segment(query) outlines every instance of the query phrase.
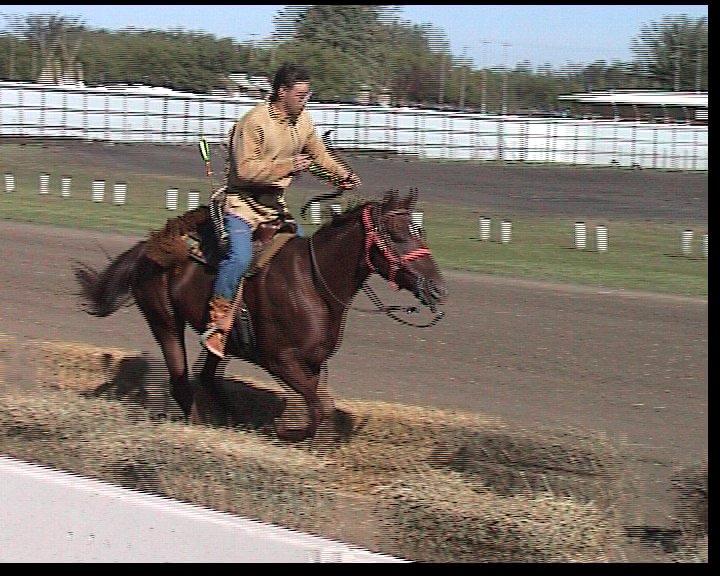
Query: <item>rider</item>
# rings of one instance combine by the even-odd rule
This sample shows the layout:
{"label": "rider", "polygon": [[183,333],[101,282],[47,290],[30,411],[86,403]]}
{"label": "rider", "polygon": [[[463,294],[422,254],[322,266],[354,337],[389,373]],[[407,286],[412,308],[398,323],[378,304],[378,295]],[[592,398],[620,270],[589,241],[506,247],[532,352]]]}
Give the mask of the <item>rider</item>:
{"label": "rider", "polygon": [[[281,218],[293,220],[286,208],[285,191],[295,175],[310,168],[313,173],[319,174],[341,189],[350,189],[362,183],[355,174],[332,157],[316,133],[312,119],[305,106],[311,94],[309,73],[303,68],[286,62],[275,72],[269,101],[258,104],[235,123],[229,134],[226,170],[226,198],[224,206],[224,223],[228,236],[228,246],[224,257],[220,262],[209,307],[209,322],[201,341],[210,352],[222,358],[228,333],[232,325],[232,301],[252,258],[252,234],[261,223]],[[303,232],[298,223],[297,235],[303,236]]]}

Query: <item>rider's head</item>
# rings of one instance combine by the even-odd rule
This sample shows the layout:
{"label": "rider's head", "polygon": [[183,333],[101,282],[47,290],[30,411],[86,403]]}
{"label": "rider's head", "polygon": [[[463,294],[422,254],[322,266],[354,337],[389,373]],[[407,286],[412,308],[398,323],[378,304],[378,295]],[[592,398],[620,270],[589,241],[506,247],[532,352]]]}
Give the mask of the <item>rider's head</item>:
{"label": "rider's head", "polygon": [[284,63],[277,71],[274,77],[272,85],[273,90],[269,100],[282,108],[283,108],[288,115],[295,117],[299,115],[304,108],[306,103],[310,96],[310,76],[307,70],[303,68],[290,63]]}

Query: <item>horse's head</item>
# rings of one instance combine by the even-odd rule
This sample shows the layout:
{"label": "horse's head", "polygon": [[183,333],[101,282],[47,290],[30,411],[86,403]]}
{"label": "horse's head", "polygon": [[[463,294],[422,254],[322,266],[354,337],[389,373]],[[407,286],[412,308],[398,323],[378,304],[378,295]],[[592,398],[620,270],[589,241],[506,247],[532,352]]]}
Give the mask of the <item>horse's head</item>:
{"label": "horse's head", "polygon": [[389,192],[381,202],[366,204],[363,214],[363,223],[365,230],[365,259],[371,271],[376,271],[392,284],[409,291],[423,304],[431,308],[434,313],[437,305],[443,303],[447,296],[447,289],[441,274],[435,263],[421,230],[412,222],[412,210],[417,199],[417,191],[413,189],[406,198],[399,199],[396,191]]}

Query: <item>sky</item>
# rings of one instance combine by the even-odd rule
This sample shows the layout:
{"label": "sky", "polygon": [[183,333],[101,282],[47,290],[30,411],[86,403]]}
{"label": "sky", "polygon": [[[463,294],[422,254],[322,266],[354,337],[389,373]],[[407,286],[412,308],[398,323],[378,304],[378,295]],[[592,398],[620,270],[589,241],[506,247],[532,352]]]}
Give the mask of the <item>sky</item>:
{"label": "sky", "polygon": [[[571,64],[588,64],[598,60],[627,62],[635,59],[631,49],[631,40],[640,33],[642,25],[661,20],[666,15],[686,14],[694,18],[708,15],[708,5],[443,5],[422,4],[418,5],[403,5],[398,16],[415,24],[430,23],[446,32],[453,54],[459,57],[464,53],[474,67],[513,67],[518,62],[529,61],[533,68],[548,64],[555,68]],[[127,27],[160,29],[179,28],[210,33],[220,38],[229,37],[236,41],[256,41],[269,36],[274,30],[273,17],[283,5],[26,5],[0,5],[0,14],[20,14],[41,13],[80,17],[87,27],[114,30]],[[4,28],[5,20],[0,18],[0,29]]]}

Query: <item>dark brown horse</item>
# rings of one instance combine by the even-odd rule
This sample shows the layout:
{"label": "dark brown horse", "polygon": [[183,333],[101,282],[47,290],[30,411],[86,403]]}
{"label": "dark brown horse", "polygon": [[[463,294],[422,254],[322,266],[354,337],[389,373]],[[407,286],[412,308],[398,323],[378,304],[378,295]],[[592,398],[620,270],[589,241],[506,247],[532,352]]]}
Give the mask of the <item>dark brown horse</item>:
{"label": "dark brown horse", "polygon": [[[278,436],[291,441],[314,436],[320,424],[334,413],[334,402],[318,394],[321,371],[338,346],[347,312],[355,295],[372,273],[376,272],[401,288],[410,291],[420,302],[433,310],[446,296],[445,285],[423,238],[411,222],[411,212],[416,199],[415,192],[400,200],[396,192],[389,192],[382,201],[366,202],[335,217],[308,238],[293,237],[265,267],[245,281],[244,298],[251,319],[253,347],[243,342],[239,309],[226,349],[227,354],[248,360],[258,365],[302,395],[307,405],[309,424],[301,431],[275,425]],[[195,422],[206,421],[205,411],[198,408],[198,394],[211,403],[215,414],[223,415],[226,406],[222,388],[215,380],[219,359],[208,353],[195,390],[189,380],[184,335],[187,323],[198,333],[204,329],[215,270],[189,257],[186,250],[163,264],[151,256],[152,236],[119,256],[101,273],[83,265],[76,265],[75,272],[90,314],[103,317],[117,311],[131,295],[143,314],[162,350],[170,375],[171,393],[185,414]],[[167,222],[164,241],[181,242],[179,225],[190,213]],[[207,210],[202,207],[193,213],[207,215]],[[207,219],[197,226],[210,226]]]}

